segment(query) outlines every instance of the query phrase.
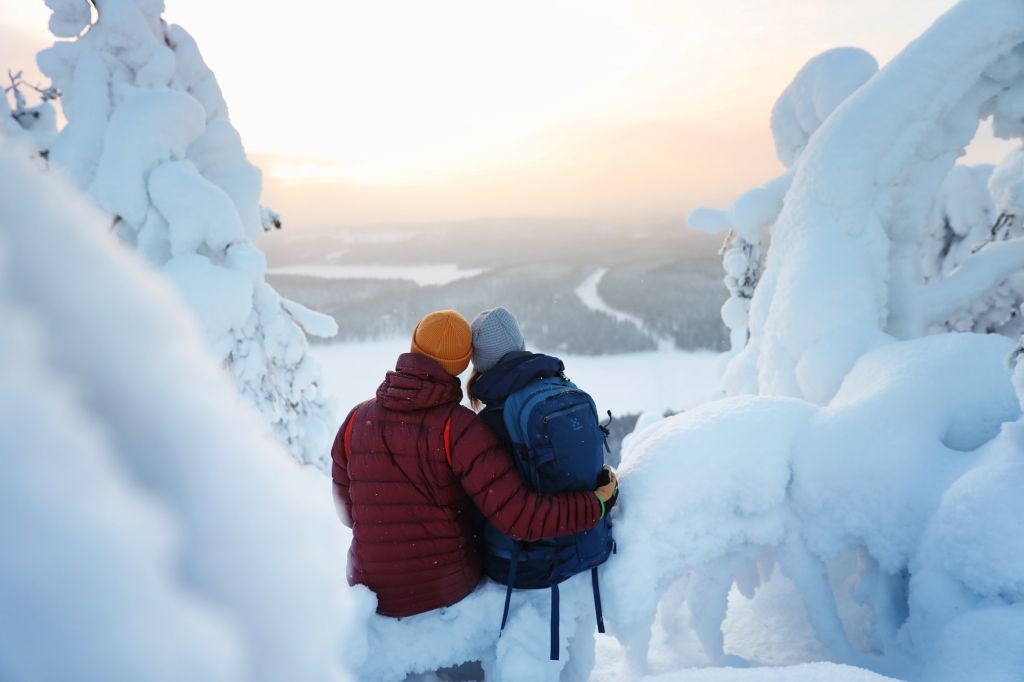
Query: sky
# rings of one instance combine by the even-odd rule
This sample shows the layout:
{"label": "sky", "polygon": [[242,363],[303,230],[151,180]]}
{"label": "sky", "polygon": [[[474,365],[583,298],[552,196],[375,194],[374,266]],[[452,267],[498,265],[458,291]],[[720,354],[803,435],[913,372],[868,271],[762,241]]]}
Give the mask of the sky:
{"label": "sky", "polygon": [[[834,46],[865,47],[883,64],[952,5],[954,0],[499,0],[247,0],[166,0],[166,19],[190,30],[221,84],[230,112],[251,157],[264,170],[265,202],[281,212],[289,225],[323,227],[381,222],[412,222],[518,216],[636,221],[682,218],[696,205],[722,206],[742,191],[780,173],[767,123],[773,102],[808,58]],[[33,54],[50,43],[44,0],[0,0],[0,65],[32,70]],[[973,160],[995,161],[1008,147],[983,135],[972,151]]]}

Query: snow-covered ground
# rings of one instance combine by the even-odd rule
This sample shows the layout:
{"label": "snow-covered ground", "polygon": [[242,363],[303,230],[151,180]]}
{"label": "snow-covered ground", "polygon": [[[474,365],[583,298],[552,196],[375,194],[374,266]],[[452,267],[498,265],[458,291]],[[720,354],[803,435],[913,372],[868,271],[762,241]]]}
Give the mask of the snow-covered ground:
{"label": "snow-covered ground", "polygon": [[[717,365],[720,355],[712,352],[690,352],[673,350],[598,356],[562,356],[568,377],[594,396],[600,411],[611,410],[614,415],[674,412],[690,409],[712,397],[717,383]],[[373,396],[386,371],[393,368],[398,355],[409,350],[407,338],[314,346],[313,353],[323,368],[327,392],[336,396],[339,410],[344,413],[356,404]]]}
{"label": "snow-covered ground", "polygon": [[[864,670],[831,664],[804,664],[832,660],[833,654],[819,641],[807,615],[798,589],[791,579],[776,570],[751,599],[734,586],[728,595],[728,614],[722,626],[724,646],[733,655],[756,665],[795,666],[772,669],[765,678],[756,671],[708,669],[710,661],[695,630],[685,625],[688,617],[679,610],[664,609],[654,626],[650,652],[650,679],[665,682],[706,680],[775,682],[828,681],[877,682],[886,679]],[[564,358],[570,376],[594,395],[601,409],[611,409],[618,414],[646,412],[652,415],[695,408],[715,395],[718,353],[670,351],[600,356],[568,356]],[[399,354],[407,350],[408,342],[400,339],[314,346],[314,354],[324,369],[327,391],[338,398],[339,415],[358,402],[370,397]],[[635,677],[625,649],[614,636],[596,636],[595,667],[589,679],[598,682],[611,682]],[[501,590],[485,590],[475,597],[479,605],[466,604],[475,619],[478,611],[500,613]],[[850,599],[840,605],[845,617],[853,621],[864,616],[859,606]],[[546,595],[526,597],[541,610]],[[541,638],[531,644],[543,649]],[[480,627],[489,627],[485,617]],[[385,618],[379,625],[388,626]]]}
{"label": "snow-covered ground", "polygon": [[485,269],[471,268],[463,268],[453,264],[409,265],[404,266],[386,265],[320,265],[305,264],[273,267],[268,272],[273,275],[295,275],[326,279],[398,279],[412,281],[421,286],[443,285],[455,281],[476,276],[483,273]]}
{"label": "snow-covered ground", "polygon": [[[914,265],[936,207],[947,177],[983,114],[1005,138],[1024,136],[1024,7],[1019,0],[964,0],[878,73],[864,54],[843,52],[837,68],[851,79],[819,78],[817,61],[784,96],[795,116],[804,104],[832,102],[808,119],[773,116],[781,157],[793,171],[738,201],[727,216],[733,229],[773,230],[762,273],[758,248],[724,258],[734,281],[736,349],[724,378],[728,398],[712,401],[717,356],[669,351],[601,357],[565,357],[569,374],[607,410],[644,413],[622,447],[621,500],[612,513],[618,550],[600,570],[609,635],[596,638],[589,577],[584,573],[562,583],[557,663],[547,660],[549,596],[541,591],[517,591],[503,637],[496,635],[504,590],[488,582],[451,607],[401,619],[377,616],[371,592],[344,584],[344,554],[351,536],[332,515],[328,479],[294,461],[270,436],[281,411],[314,397],[325,422],[370,395],[407,340],[325,346],[313,351],[328,370],[323,383],[298,329],[331,331],[311,310],[281,300],[263,283],[264,261],[252,243],[259,228],[258,184],[212,77],[187,33],[160,20],[161,2],[96,2],[96,24],[86,0],[48,0],[59,43],[40,60],[63,92],[68,123],[44,158],[63,172],[41,174],[20,146],[0,145],[0,373],[11,386],[0,394],[0,540],[0,679],[393,680],[475,660],[497,682],[643,679],[659,682],[879,681],[878,672],[915,682],[1020,682],[1024,676],[1024,457],[1024,363],[1002,334],[938,333],[964,313],[988,320],[993,306],[1017,310],[1020,294],[1007,279],[1024,264],[1024,241],[1008,229],[922,282]],[[1005,216],[1024,194],[1019,156],[993,172]],[[208,268],[247,284],[238,306],[213,305],[227,290]],[[599,272],[579,292],[596,309],[617,316],[598,296]],[[238,392],[271,388],[261,419]],[[320,429],[299,419],[292,434],[305,442]],[[338,398],[336,414],[319,399],[322,384]],[[142,258],[113,245],[110,225]]]}

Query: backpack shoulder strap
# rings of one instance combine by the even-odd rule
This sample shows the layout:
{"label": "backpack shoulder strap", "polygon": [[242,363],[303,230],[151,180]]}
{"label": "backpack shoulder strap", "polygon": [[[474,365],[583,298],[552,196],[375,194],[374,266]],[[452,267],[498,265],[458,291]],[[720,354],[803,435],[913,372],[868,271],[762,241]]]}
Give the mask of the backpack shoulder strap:
{"label": "backpack shoulder strap", "polygon": [[355,409],[350,416],[348,421],[345,426],[343,436],[343,454],[346,460],[349,458],[350,450],[350,442],[353,425],[355,421],[358,408]]}
{"label": "backpack shoulder strap", "polygon": [[445,423],[443,434],[444,447],[447,460],[450,468],[452,465],[452,459],[451,444],[450,440],[451,436],[451,428],[452,418],[450,414]]}

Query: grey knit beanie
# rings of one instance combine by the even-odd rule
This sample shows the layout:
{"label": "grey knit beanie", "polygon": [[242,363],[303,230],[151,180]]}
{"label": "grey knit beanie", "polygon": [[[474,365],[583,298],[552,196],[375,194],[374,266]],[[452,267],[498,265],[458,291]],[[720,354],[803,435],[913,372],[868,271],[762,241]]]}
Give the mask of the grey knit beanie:
{"label": "grey knit beanie", "polygon": [[517,321],[510,311],[502,306],[481,312],[471,323],[473,352],[472,359],[474,368],[482,373],[494,367],[506,353],[525,350],[525,343]]}

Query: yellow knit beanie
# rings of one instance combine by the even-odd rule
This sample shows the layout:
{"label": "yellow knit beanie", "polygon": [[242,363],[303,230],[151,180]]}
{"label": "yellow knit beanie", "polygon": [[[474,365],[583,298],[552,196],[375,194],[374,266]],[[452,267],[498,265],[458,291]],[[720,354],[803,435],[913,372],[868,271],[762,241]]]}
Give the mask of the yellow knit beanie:
{"label": "yellow knit beanie", "polygon": [[467,367],[472,355],[472,334],[470,326],[464,317],[454,310],[442,310],[429,313],[419,322],[414,332],[411,347],[412,352],[427,356],[437,361],[449,373],[456,376],[462,373]]}

